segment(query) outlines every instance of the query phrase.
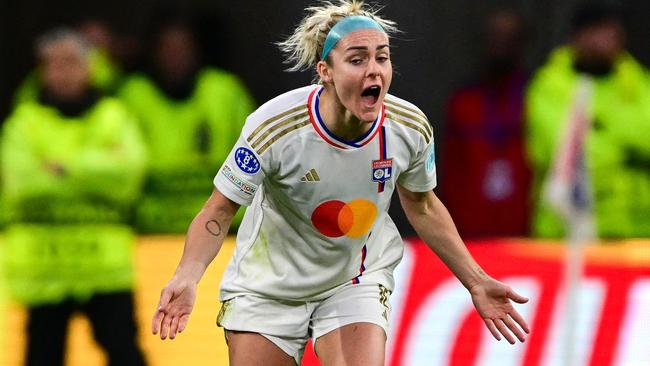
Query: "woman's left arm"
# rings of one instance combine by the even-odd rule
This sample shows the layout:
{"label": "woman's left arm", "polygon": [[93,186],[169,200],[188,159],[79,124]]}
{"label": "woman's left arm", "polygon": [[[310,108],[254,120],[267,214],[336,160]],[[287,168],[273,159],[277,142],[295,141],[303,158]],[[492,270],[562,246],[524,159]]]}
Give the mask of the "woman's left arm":
{"label": "woman's left arm", "polygon": [[446,208],[438,198],[433,191],[421,192],[412,192],[398,184],[398,191],[401,203],[409,221],[420,237],[446,265],[469,291],[474,305],[490,331],[498,341],[502,335],[512,344],[516,343],[512,333],[522,342],[526,341],[524,333],[529,333],[529,328],[522,316],[515,310],[510,300],[520,303],[526,303],[528,299],[516,293],[508,286],[488,276],[472,257],[462,240]]}

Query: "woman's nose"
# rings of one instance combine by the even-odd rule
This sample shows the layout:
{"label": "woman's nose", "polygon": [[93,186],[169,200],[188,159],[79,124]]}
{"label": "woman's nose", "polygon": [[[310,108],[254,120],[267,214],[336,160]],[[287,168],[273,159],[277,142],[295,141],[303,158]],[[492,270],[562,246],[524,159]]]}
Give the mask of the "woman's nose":
{"label": "woman's nose", "polygon": [[379,75],[380,71],[379,64],[373,59],[371,59],[368,64],[367,72],[366,73],[368,77],[374,77]]}

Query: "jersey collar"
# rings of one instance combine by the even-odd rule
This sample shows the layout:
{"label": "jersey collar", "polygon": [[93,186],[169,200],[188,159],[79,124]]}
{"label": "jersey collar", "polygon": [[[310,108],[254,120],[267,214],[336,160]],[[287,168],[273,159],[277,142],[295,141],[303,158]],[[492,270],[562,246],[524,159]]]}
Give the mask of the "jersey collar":
{"label": "jersey collar", "polygon": [[385,117],[385,108],[383,102],[378,116],[373,123],[372,127],[364,134],[354,140],[347,140],[336,136],[327,128],[320,115],[319,108],[319,104],[320,96],[324,90],[324,87],[315,88],[310,94],[308,101],[308,109],[311,122],[312,125],[315,130],[327,143],[340,149],[360,148],[370,142],[375,136],[381,128]]}

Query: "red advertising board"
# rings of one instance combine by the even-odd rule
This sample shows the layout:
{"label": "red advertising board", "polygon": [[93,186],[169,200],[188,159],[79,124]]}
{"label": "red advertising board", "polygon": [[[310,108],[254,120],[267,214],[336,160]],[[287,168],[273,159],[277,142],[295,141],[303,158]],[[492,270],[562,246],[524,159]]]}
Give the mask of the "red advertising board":
{"label": "red advertising board", "polygon": [[[586,249],[584,271],[578,286],[575,316],[568,320],[565,303],[566,295],[564,280],[564,247],[558,243],[546,243],[518,240],[497,240],[467,243],[471,253],[490,275],[510,285],[518,292],[530,298],[529,304],[515,306],[531,326],[531,333],[525,343],[511,346],[504,339],[500,342],[494,340],[473,308],[469,294],[423,242],[415,241],[407,242],[404,259],[396,271],[396,288],[391,297],[391,326],[387,347],[387,366],[409,366],[538,365],[558,366],[563,364],[568,343],[564,333],[569,325],[573,327],[571,366],[650,366],[650,242],[642,241],[593,246]],[[310,347],[306,353],[302,365],[310,366],[319,364]]]}

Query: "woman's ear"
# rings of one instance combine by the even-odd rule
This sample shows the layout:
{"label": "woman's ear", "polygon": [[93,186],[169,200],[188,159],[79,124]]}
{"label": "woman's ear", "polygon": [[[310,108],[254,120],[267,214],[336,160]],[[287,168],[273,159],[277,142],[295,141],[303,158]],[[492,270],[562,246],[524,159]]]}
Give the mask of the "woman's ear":
{"label": "woman's ear", "polygon": [[319,61],[316,66],[317,71],[319,75],[319,76],[323,83],[328,83],[332,81],[331,72],[329,65],[324,61]]}

